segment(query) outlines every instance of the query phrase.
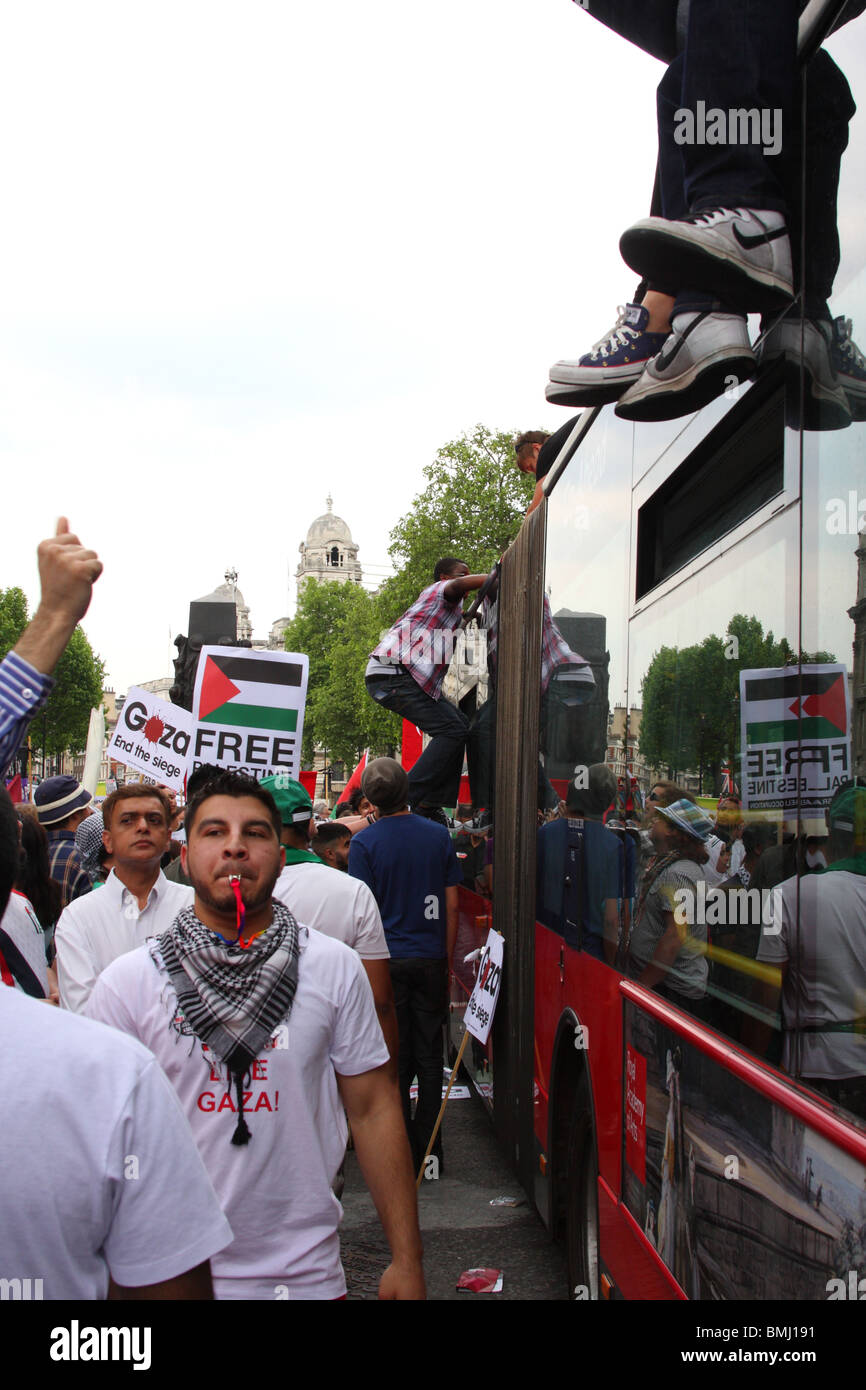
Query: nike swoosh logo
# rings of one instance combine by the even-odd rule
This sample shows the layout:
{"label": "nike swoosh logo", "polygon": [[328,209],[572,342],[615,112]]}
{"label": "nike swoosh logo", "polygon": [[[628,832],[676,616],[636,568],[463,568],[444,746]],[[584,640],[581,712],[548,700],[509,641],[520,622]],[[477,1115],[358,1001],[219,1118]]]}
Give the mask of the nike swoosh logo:
{"label": "nike swoosh logo", "polygon": [[709,315],[709,311],[704,311],[698,315],[680,336],[671,333],[671,341],[666,343],[654,360],[654,369],[659,370],[664,370],[673,362],[676,356],[691,334]]}
{"label": "nike swoosh logo", "polygon": [[733,235],[743,248],[748,250],[776,239],[788,236],[788,229],[784,225],[778,229],[758,234],[742,234],[737,225],[733,224]]}

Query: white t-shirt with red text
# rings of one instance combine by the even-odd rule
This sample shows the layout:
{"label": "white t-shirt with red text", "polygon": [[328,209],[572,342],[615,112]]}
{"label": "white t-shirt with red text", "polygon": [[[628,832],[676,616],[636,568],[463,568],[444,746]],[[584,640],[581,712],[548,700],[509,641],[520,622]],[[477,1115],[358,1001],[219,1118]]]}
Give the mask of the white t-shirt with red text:
{"label": "white t-shirt with red text", "polygon": [[231,1144],[237,1118],[234,1086],[229,1091],[225,1070],[215,1066],[196,1038],[178,1035],[170,1024],[178,1006],[174,990],[145,947],[120,957],[100,975],[86,1008],[88,1014],[137,1037],[154,1052],[176,1090],[235,1238],[212,1262],[215,1294],[220,1299],[336,1299],[346,1292],[337,1232],[343,1211],[331,1188],[344,1156],[347,1128],[334,1074],[357,1075],[383,1065],[389,1057],[377,1018],[372,993],[359,957],[344,944],[301,927],[298,985],[288,1022],[281,1025],[252,1067],[242,1103],[252,1137],[246,1146]]}

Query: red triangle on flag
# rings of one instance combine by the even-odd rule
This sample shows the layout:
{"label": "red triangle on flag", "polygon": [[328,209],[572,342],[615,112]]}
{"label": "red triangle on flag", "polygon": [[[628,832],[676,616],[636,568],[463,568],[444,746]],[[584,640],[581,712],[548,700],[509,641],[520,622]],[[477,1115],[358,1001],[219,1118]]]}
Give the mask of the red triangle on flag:
{"label": "red triangle on flag", "polygon": [[843,733],[847,730],[847,714],[846,695],[843,677],[841,673],[827,690],[820,694],[809,695],[802,702],[802,710],[805,715],[823,717]]}
{"label": "red triangle on flag", "polygon": [[201,684],[198,717],[203,720],[214,710],[218,708],[240,693],[239,689],[224,673],[212,658],[208,656]]}

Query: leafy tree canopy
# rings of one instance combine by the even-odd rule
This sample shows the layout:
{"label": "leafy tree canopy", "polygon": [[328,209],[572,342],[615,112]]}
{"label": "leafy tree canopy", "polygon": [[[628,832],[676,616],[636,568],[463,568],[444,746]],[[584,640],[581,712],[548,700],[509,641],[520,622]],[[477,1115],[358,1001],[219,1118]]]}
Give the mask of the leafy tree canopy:
{"label": "leafy tree canopy", "polygon": [[369,652],[379,641],[381,627],[374,598],[358,584],[308,580],[300,590],[296,615],[285,631],[286,650],[307,653],[310,665],[309,683],[302,754],[304,761],[311,762],[315,745],[325,748],[332,758],[354,766],[366,746],[377,752],[392,752],[400,737],[400,720],[374,703],[367,693],[363,678]]}
{"label": "leafy tree canopy", "polygon": [[[92,649],[82,629],[77,626],[54,672],[55,686],[43,709],[37,714],[30,726],[31,746],[51,756],[58,756],[67,751],[80,753],[86,745],[91,709],[101,705],[105,666]],[[26,597],[20,588],[10,588],[0,592],[0,659],[14,646],[29,621]]]}
{"label": "leafy tree canopy", "polygon": [[393,527],[389,552],[399,572],[384,584],[379,596],[383,624],[388,626],[412,603],[422,589],[432,583],[433,569],[438,560],[450,554],[464,561],[473,573],[488,572],[515,538],[534,491],[534,478],[516,469],[512,432],[493,432],[479,423],[471,432],[444,445],[424,471],[425,486],[412,503],[410,511]]}
{"label": "leafy tree canopy", "polygon": [[[653,657],[643,681],[640,751],[652,767],[674,773],[703,770],[710,788],[717,783],[720,764],[729,759],[733,769],[739,769],[740,740],[739,677],[741,670],[782,667],[798,661],[797,654],[785,637],[777,641],[772,632],[765,633],[758,618],[735,613],[728,624],[723,637],[710,635],[701,643],[684,648],[662,647]],[[802,653],[798,660],[804,664],[835,661],[829,652]]]}
{"label": "leafy tree canopy", "polygon": [[332,757],[353,765],[367,746],[375,753],[392,753],[400,740],[401,720],[371,701],[363,681],[368,655],[382,635],[432,581],[435,562],[448,554],[464,560],[473,572],[487,572],[515,538],[534,490],[534,479],[516,469],[512,432],[494,432],[479,424],[469,433],[443,446],[424,471],[425,485],[408,512],[392,530],[389,552],[399,571],[373,596],[353,583],[306,582],[300,591],[296,615],[286,630],[286,649],[306,653],[311,663],[302,757],[310,762],[315,744],[324,747]]}

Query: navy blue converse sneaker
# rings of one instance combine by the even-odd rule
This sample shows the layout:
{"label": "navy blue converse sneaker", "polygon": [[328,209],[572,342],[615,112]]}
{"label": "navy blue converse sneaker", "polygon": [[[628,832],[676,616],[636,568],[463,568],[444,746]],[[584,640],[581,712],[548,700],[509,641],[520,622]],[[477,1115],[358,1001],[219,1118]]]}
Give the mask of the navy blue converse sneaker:
{"label": "navy blue converse sneaker", "polygon": [[833,334],[830,349],[830,359],[839,383],[845,391],[852,418],[856,421],[866,420],[866,359],[852,338],[852,320],[839,316],[832,323]]}
{"label": "navy blue converse sneaker", "polygon": [[671,286],[698,288],[737,310],[745,312],[755,310],[770,311],[788,306],[792,298],[792,267],[790,241],[784,215],[774,211],[757,211],[740,207],[706,209],[674,221],[655,216],[641,220],[621,235],[620,251],[627,265],[652,281]]}
{"label": "navy blue converse sneaker", "polygon": [[568,406],[592,406],[614,401],[633,383],[639,379],[648,361],[659,352],[669,334],[646,331],[649,318],[648,310],[637,303],[618,308],[619,317],[614,327],[606,334],[580,359],[559,361],[549,370],[550,382],[545,391],[547,401]]}

